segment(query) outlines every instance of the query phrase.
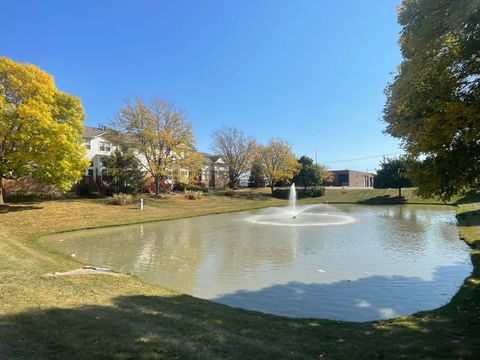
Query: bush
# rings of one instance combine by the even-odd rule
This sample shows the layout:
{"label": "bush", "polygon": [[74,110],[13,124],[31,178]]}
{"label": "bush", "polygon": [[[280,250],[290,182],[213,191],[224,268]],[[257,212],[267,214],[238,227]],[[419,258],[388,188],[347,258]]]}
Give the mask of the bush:
{"label": "bush", "polygon": [[192,200],[202,199],[202,192],[200,191],[186,191],[185,194],[185,198]]}
{"label": "bush", "polygon": [[[324,187],[321,187],[317,188],[313,188],[301,189],[297,188],[296,191],[297,199],[321,197],[325,194],[325,189]],[[290,193],[290,189],[288,188],[286,188],[281,189],[274,189],[272,194],[272,198],[273,197],[281,199],[289,199]]]}
{"label": "bush", "polygon": [[121,194],[114,194],[112,200],[112,204],[116,205],[120,205],[123,206],[132,204],[134,201],[134,197],[132,196],[133,195],[120,193]]}
{"label": "bush", "polygon": [[7,194],[5,198],[5,201],[10,202],[22,202],[41,201],[58,199],[62,197],[61,195],[50,193],[38,193],[26,194],[14,192],[7,193]]}
{"label": "bush", "polygon": [[289,199],[290,189],[274,189],[272,193],[272,197],[273,197],[281,199]]}
{"label": "bush", "polygon": [[182,192],[188,190],[188,185],[186,183],[180,182],[176,182],[173,186],[173,190]]}
{"label": "bush", "polygon": [[85,197],[89,198],[96,197],[94,193],[98,194],[97,189],[97,187],[94,180],[90,177],[84,177],[77,185],[75,191],[77,196],[81,197]]}
{"label": "bush", "polygon": [[227,196],[233,196],[235,195],[235,191],[233,190],[228,190],[224,192],[224,195]]}

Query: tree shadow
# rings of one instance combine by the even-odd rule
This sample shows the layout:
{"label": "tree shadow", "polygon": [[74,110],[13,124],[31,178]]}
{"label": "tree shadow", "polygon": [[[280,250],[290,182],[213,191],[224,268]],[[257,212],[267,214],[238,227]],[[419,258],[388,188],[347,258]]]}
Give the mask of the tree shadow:
{"label": "tree shadow", "polygon": [[[179,359],[187,358],[204,359],[218,358],[241,359],[293,358],[298,359],[324,358],[341,359],[361,358],[365,359],[380,358],[474,358],[479,344],[476,334],[480,332],[480,322],[469,307],[480,304],[480,292],[462,288],[453,303],[432,312],[420,313],[408,318],[380,322],[354,323],[324,320],[282,318],[256,312],[237,309],[184,295],[166,296],[121,296],[112,299],[112,306],[90,305],[73,308],[53,308],[29,311],[16,314],[0,316],[0,357],[7,359]],[[355,296],[350,288],[356,291],[373,288],[366,283],[379,287],[386,286],[385,282],[400,281],[396,279],[376,277],[345,283],[317,286],[318,285],[292,283],[261,290],[257,295],[265,293],[308,301],[318,290],[345,296]],[[430,291],[440,283],[440,279],[430,282],[412,278],[416,285]],[[245,299],[254,294],[245,292],[228,295],[225,299]],[[357,306],[358,302],[352,301],[352,306]],[[379,307],[374,301],[371,307]]]}
{"label": "tree shadow", "polygon": [[480,191],[477,189],[473,189],[466,192],[460,197],[458,199],[456,202],[456,204],[466,204],[470,203],[477,202],[480,200]]}
{"label": "tree shadow", "polygon": [[19,211],[38,210],[43,208],[43,207],[35,205],[30,205],[26,204],[20,205],[13,205],[9,204],[8,206],[2,208],[1,206],[0,209],[0,214],[2,213],[15,212]]}
{"label": "tree shadow", "polygon": [[480,226],[480,210],[470,210],[472,211],[467,211],[456,215],[457,219],[459,220],[460,224],[463,228],[464,226],[468,227],[475,226]]}
{"label": "tree shadow", "polygon": [[384,204],[388,205],[399,204],[405,204],[407,200],[406,199],[406,198],[402,196],[380,195],[382,196],[378,196],[358,201],[359,204],[375,205]]}

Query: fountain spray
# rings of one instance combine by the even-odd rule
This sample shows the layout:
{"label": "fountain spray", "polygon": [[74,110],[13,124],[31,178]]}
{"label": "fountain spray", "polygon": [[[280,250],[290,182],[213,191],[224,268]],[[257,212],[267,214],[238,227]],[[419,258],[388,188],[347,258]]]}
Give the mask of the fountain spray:
{"label": "fountain spray", "polygon": [[296,184],[292,183],[289,194],[289,203],[292,209],[292,218],[295,219],[296,219],[296,190],[295,185]]}

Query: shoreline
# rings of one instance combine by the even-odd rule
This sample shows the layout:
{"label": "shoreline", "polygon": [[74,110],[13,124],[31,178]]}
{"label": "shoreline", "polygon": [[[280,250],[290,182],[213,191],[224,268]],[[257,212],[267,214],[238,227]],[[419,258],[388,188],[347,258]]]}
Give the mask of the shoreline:
{"label": "shoreline", "polygon": [[[204,341],[195,341],[204,349],[203,354],[209,354],[213,357],[228,357],[235,358],[246,353],[233,353],[240,345],[243,350],[246,343],[255,342],[254,352],[247,352],[249,357],[308,358],[307,354],[328,354],[334,358],[352,358],[360,349],[365,355],[384,354],[395,359],[403,354],[412,357],[432,356],[473,358],[479,341],[473,333],[466,337],[465,331],[479,325],[475,315],[475,308],[479,308],[480,300],[477,289],[480,284],[478,277],[480,260],[478,214],[469,215],[480,208],[480,203],[457,205],[459,240],[465,241],[471,248],[470,254],[473,270],[449,303],[439,308],[397,318],[364,323],[357,323],[329,320],[288,318],[233,308],[164,289],[160,286],[145,283],[134,276],[123,277],[120,281],[111,276],[100,279],[95,275],[70,276],[36,282],[36,269],[31,270],[28,264],[24,265],[25,280],[7,283],[7,296],[9,284],[20,293],[30,292],[33,304],[18,305],[16,311],[8,310],[10,304],[0,305],[0,324],[7,319],[18,324],[23,316],[32,321],[31,305],[42,313],[50,313],[52,307],[72,308],[75,314],[83,308],[76,309],[74,304],[90,303],[101,312],[116,314],[116,309],[127,299],[132,305],[141,303],[146,307],[173,311],[171,315],[184,319],[178,324],[165,327],[156,320],[149,331],[177,330],[176,341],[183,342],[183,337],[191,333],[188,323],[192,321],[204,331],[196,332],[199,336],[208,328],[221,333],[227,330],[229,340],[226,346],[218,344],[210,338]],[[33,233],[20,230],[13,232],[19,249],[31,254],[32,258],[43,258],[46,263],[38,267],[53,269],[58,266],[58,271],[68,271],[81,263],[42,244],[39,240],[42,236],[85,229],[74,223],[72,228],[49,229]],[[91,338],[101,336],[95,332],[81,340],[86,346],[81,353],[82,357],[112,356],[116,349],[122,348],[122,342],[131,343],[128,339],[115,340],[111,330],[103,329],[106,337],[113,347],[105,353],[97,346],[91,345]],[[195,214],[187,210],[188,217],[230,212],[252,210],[273,206],[281,206],[287,203],[275,200],[259,203],[251,199],[252,203],[235,203],[233,208],[212,207],[210,212],[205,208]],[[145,221],[131,216],[121,219],[111,216],[116,221],[128,220],[114,225],[119,226],[182,218],[182,208],[170,217],[158,213]],[[121,311],[108,322],[112,326],[125,322],[134,328],[154,319],[130,317]],[[11,337],[4,326],[0,325],[0,354],[12,349],[8,344]],[[45,324],[33,322],[38,332],[54,333],[57,320],[55,316]],[[84,205],[101,213],[102,205],[80,200],[73,208]],[[23,337],[27,343],[44,341],[44,333]],[[202,316],[193,315],[187,322],[188,313],[198,314],[198,310],[202,308],[214,318],[213,322]],[[97,300],[69,292],[73,285],[81,293],[94,293]],[[124,350],[136,357],[143,354],[143,350],[133,345],[131,350]],[[168,299],[175,299],[184,305],[174,312]],[[44,208],[32,211],[55,211],[55,204],[42,204]],[[202,357],[193,349],[187,350],[186,357]],[[109,226],[109,224],[98,224],[87,229],[96,229]],[[63,293],[66,300],[50,297],[52,293],[59,296]],[[449,343],[449,339],[462,338],[461,343]],[[74,345],[62,338],[60,342],[67,344],[66,349]],[[405,346],[406,339],[416,339],[411,345]],[[160,340],[155,340],[156,345],[162,347],[167,346]],[[249,329],[247,339],[242,334],[243,329]],[[427,332],[414,330],[420,328],[432,328]],[[118,208],[106,208],[107,212],[116,212]],[[56,356],[68,356],[61,349]],[[4,244],[0,236],[0,255]],[[18,269],[18,277],[22,279],[22,269]],[[16,332],[19,337],[25,330],[20,329]],[[0,217],[0,229],[4,218],[3,213]],[[88,325],[81,322],[80,329]],[[52,224],[50,217],[45,224]],[[7,271],[14,272],[7,264]],[[445,322],[451,323],[451,327],[445,326]],[[80,330],[71,328],[75,334]],[[106,294],[102,289],[111,289]],[[13,291],[12,298],[18,298]],[[116,307],[111,308],[112,300]],[[31,358],[44,358],[40,355]],[[23,283],[30,288],[23,288]]]}

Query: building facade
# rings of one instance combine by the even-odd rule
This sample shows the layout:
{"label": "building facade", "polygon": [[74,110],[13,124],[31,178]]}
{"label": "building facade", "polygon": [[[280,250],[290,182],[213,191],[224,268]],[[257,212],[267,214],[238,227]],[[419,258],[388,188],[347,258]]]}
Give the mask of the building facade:
{"label": "building facade", "polygon": [[94,179],[101,178],[106,165],[106,160],[116,148],[104,136],[106,132],[105,128],[97,128],[84,126],[83,138],[87,154],[87,160],[90,161],[89,167],[86,168],[85,172],[85,176],[88,176]]}
{"label": "building facade", "polygon": [[[90,161],[89,167],[86,168],[84,176],[92,178],[98,184],[102,182],[102,177],[106,170],[106,159],[115,151],[116,147],[105,137],[107,130],[104,128],[99,128],[84,126],[83,138],[87,153],[87,160]],[[225,188],[228,184],[228,170],[222,157],[217,155],[213,155],[206,153],[200,153],[202,156],[202,165],[199,177],[198,182],[202,183],[211,188]],[[186,182],[189,176],[189,172],[183,169],[176,175],[177,181]],[[175,179],[171,178],[166,182],[173,186]],[[248,186],[248,181],[241,181],[241,186]]]}
{"label": "building facade", "polygon": [[333,175],[333,179],[329,182],[325,182],[324,185],[329,186],[347,187],[368,188],[373,188],[374,184],[374,174],[366,172],[357,171],[351,170],[333,170],[335,171],[330,171]]}

